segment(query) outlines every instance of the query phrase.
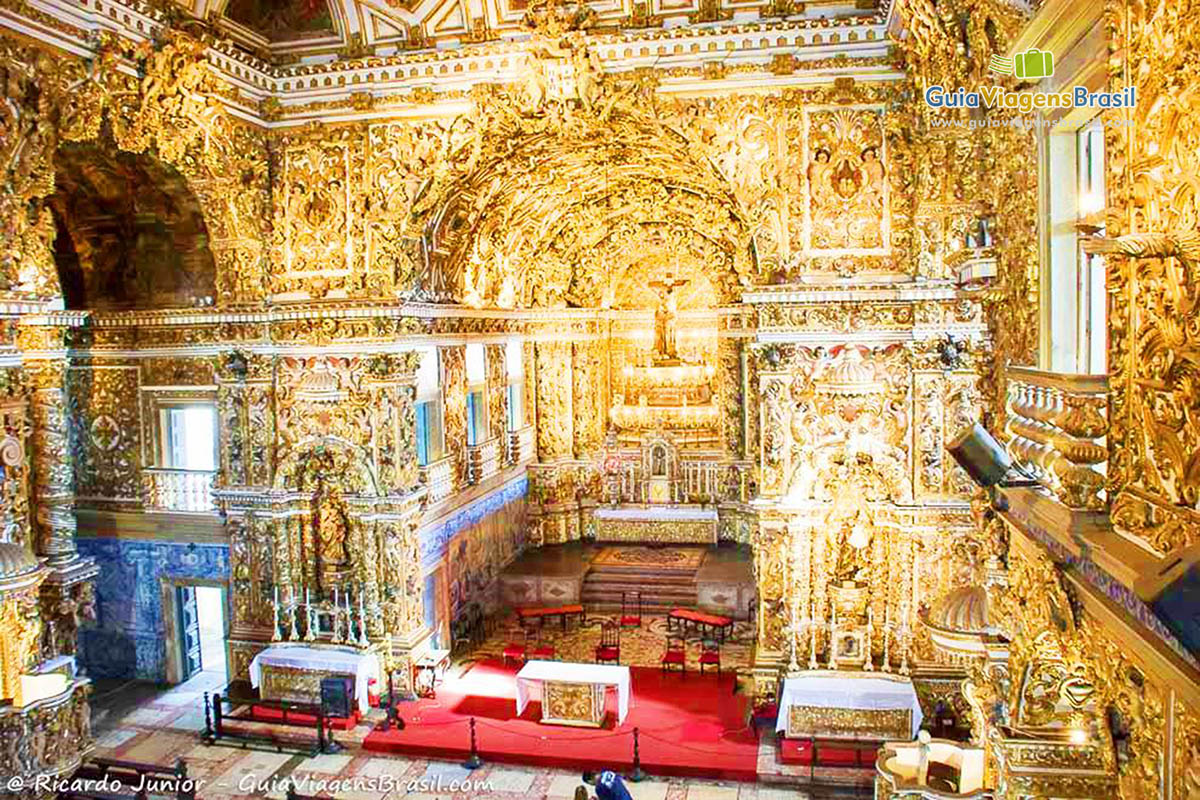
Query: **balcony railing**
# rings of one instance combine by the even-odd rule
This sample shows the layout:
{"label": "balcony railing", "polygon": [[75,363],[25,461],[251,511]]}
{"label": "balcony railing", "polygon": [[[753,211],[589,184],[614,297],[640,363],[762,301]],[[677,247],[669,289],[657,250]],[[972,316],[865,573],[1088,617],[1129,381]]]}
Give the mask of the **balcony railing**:
{"label": "balcony railing", "polygon": [[536,441],[535,436],[535,428],[531,425],[526,426],[509,432],[508,437],[507,460],[509,464],[517,464],[526,462],[534,458]]}
{"label": "balcony railing", "polygon": [[502,450],[501,448],[502,440],[499,436],[476,445],[467,445],[468,475],[468,481],[474,485],[486,480],[496,474],[500,470]]}
{"label": "balcony railing", "polygon": [[164,468],[147,468],[142,470],[144,495],[144,504],[148,509],[190,512],[209,512],[215,509],[211,493],[215,472],[210,471]]}
{"label": "balcony railing", "polygon": [[1105,375],[1073,375],[1044,372],[1024,367],[1010,367],[1007,371],[1008,387],[1006,431],[1009,435],[1008,450],[1015,463],[1031,474],[1064,505],[1072,509],[1101,510],[1106,506],[1104,466],[1107,460],[1106,436],[1108,429],[1108,381]]}
{"label": "balcony railing", "polygon": [[421,467],[419,471],[421,481],[427,488],[427,501],[429,505],[434,505],[448,498],[454,492],[454,458],[451,454]]}

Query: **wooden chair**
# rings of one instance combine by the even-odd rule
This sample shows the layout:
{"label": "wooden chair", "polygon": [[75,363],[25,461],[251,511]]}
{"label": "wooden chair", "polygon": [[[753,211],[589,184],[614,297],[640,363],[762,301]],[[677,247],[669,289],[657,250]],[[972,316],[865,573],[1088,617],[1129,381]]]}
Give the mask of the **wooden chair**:
{"label": "wooden chair", "polygon": [[595,649],[595,661],[599,663],[610,662],[620,663],[620,627],[612,623],[604,623],[601,628],[601,640]]}
{"label": "wooden chair", "polygon": [[703,674],[706,666],[715,666],[718,678],[720,675],[720,644],[716,639],[704,638],[701,644],[701,650],[698,661],[700,673]]}
{"label": "wooden chair", "polygon": [[502,658],[505,665],[511,660],[523,662],[527,660],[527,653],[528,631],[521,631],[519,634],[516,630],[512,630],[508,637],[508,642],[502,650]]}
{"label": "wooden chair", "polygon": [[620,619],[620,623],[621,627],[640,627],[642,618],[642,604],[640,591],[632,591],[628,592],[622,592],[622,611]]}
{"label": "wooden chair", "polygon": [[667,639],[666,649],[660,660],[661,668],[665,674],[671,666],[678,666],[681,673],[686,673],[686,644],[683,637],[672,636]]}
{"label": "wooden chair", "polygon": [[529,657],[533,660],[556,660],[556,650],[553,644],[541,642],[541,630],[531,634],[531,639],[526,639],[529,646]]}

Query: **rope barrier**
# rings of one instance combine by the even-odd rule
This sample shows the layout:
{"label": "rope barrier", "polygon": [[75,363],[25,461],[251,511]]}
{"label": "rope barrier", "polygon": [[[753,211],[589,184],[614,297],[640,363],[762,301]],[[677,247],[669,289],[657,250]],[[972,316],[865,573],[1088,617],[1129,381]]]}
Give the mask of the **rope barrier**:
{"label": "rope barrier", "polygon": [[614,731],[604,734],[597,734],[588,736],[566,737],[529,734],[505,728],[486,722],[481,722],[483,726],[495,729],[510,735],[514,735],[541,741],[548,739],[565,742],[575,742],[594,741],[622,736],[631,735],[629,731]]}

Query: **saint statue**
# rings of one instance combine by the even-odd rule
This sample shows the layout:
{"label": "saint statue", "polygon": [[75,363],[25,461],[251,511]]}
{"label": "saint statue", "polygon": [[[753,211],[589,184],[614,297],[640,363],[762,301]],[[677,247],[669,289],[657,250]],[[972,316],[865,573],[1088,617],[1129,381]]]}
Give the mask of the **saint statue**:
{"label": "saint statue", "polygon": [[853,519],[844,520],[836,537],[837,556],[834,571],[834,579],[840,583],[860,583],[864,581],[869,567],[866,558],[866,548],[870,541],[870,532],[857,514]]}
{"label": "saint statue", "polygon": [[338,567],[348,563],[347,542],[347,526],[344,513],[333,497],[326,495],[318,506],[317,530],[320,558],[325,567]]}
{"label": "saint statue", "polygon": [[687,280],[679,280],[669,272],[662,281],[651,281],[648,285],[659,293],[660,303],[655,312],[655,354],[662,360],[677,360],[676,339],[677,303],[676,289],[686,284]]}

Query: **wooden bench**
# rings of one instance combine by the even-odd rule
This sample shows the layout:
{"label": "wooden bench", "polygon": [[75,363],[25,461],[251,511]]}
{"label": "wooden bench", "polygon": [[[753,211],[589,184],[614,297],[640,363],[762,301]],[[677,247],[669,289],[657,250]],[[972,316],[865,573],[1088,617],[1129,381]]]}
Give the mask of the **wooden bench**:
{"label": "wooden bench", "polygon": [[560,619],[562,630],[566,631],[568,619],[576,616],[581,624],[586,616],[582,604],[571,604],[556,607],[520,608],[516,609],[517,613],[523,627],[528,622],[535,620],[539,621],[539,626],[544,624],[545,619],[556,617]]}
{"label": "wooden bench", "polygon": [[[312,756],[324,753],[334,753],[343,749],[333,740],[332,731],[328,729],[328,717],[322,704],[308,704],[248,697],[231,697],[216,693],[211,696],[206,692],[204,696],[205,704],[205,730],[201,739],[210,744],[227,740],[244,747],[252,745],[273,749],[277,752],[289,750]],[[317,722],[315,741],[310,745],[296,739],[273,734],[232,728],[226,723],[229,717],[224,710],[225,706],[235,709],[257,704],[266,707],[289,708],[294,712],[314,716]]]}
{"label": "wooden bench", "polygon": [[[97,757],[92,757],[83,762],[72,777],[71,782],[81,788],[58,792],[57,800],[144,800],[150,797],[173,797],[177,800],[196,800],[195,782],[189,779],[186,763],[180,758],[170,767],[147,763]],[[97,785],[115,783],[129,792],[93,792],[86,788],[89,783]]]}
{"label": "wooden bench", "polygon": [[732,630],[733,622],[732,618],[726,616],[710,614],[689,609],[676,608],[668,613],[667,622],[668,630],[672,630],[677,624],[685,633],[690,625],[694,629],[707,629],[710,635],[715,631],[719,634],[720,640],[724,643],[728,631]]}
{"label": "wooden bench", "polygon": [[[866,769],[874,766],[876,756],[882,743],[878,741],[870,740],[809,737],[810,754],[809,761],[810,773],[809,780],[812,784],[815,780],[815,768],[819,761],[821,749],[849,750],[854,753],[854,763],[822,763],[821,767],[856,769]],[[871,755],[866,762],[863,761],[863,752]]]}

